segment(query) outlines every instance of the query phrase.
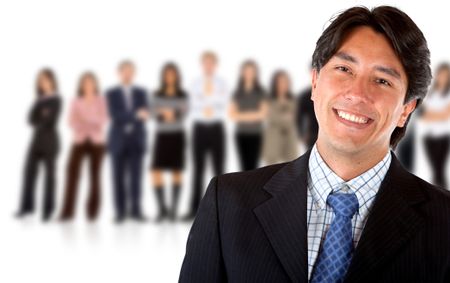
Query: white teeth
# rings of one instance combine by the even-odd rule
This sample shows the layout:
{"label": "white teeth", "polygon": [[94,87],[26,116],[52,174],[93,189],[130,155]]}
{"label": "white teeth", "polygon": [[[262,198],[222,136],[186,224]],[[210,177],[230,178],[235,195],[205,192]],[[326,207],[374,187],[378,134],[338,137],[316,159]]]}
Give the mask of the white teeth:
{"label": "white teeth", "polygon": [[345,111],[337,110],[338,116],[346,120],[357,123],[364,124],[368,122],[368,119],[364,117],[359,117],[349,113],[343,112]]}

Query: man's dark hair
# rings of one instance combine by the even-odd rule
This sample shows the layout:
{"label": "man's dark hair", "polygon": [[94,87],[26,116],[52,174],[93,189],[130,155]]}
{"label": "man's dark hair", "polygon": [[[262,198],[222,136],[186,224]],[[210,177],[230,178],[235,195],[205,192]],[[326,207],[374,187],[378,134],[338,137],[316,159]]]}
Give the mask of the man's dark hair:
{"label": "man's dark hair", "polygon": [[[417,98],[416,110],[426,95],[428,87],[431,81],[430,54],[425,37],[421,31],[408,15],[396,8],[388,6],[381,6],[370,10],[365,7],[355,7],[348,9],[335,18],[332,22],[325,30],[317,41],[315,50],[312,57],[312,65],[318,72],[331,58],[338,50],[343,43],[347,34],[356,27],[363,26],[367,26],[384,35],[390,42],[395,52],[402,64],[408,79],[408,86],[404,102],[405,104]],[[393,132],[390,139],[390,144],[393,150],[404,135],[411,115],[410,114],[403,127],[397,127]]]}

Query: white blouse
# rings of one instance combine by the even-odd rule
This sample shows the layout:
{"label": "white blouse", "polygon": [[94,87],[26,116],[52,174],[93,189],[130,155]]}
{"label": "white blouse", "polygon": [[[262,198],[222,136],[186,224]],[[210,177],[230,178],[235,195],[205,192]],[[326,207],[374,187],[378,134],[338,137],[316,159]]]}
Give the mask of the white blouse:
{"label": "white blouse", "polygon": [[[423,106],[426,111],[437,111],[435,112],[443,111],[450,106],[450,94],[446,95],[442,95],[439,93],[433,92],[426,96],[423,102]],[[447,120],[427,122],[424,121],[425,135],[429,135],[432,136],[437,137],[450,134],[450,119]]]}

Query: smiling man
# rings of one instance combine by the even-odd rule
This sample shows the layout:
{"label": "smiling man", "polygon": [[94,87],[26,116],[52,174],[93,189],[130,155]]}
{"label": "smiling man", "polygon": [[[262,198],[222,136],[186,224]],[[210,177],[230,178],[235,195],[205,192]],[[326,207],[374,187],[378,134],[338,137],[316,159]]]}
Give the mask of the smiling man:
{"label": "smiling man", "polygon": [[339,15],[322,34],[317,43],[313,56],[312,87],[312,98],[319,127],[318,138],[313,148],[294,161],[270,166],[248,172],[228,174],[213,178],[203,199],[189,236],[186,253],[180,276],[180,282],[439,282],[450,282],[450,194],[443,189],[432,185],[404,170],[392,150],[403,136],[410,116],[424,98],[431,78],[429,52],[425,38],[413,21],[404,12],[392,7],[382,6],[371,10],[361,7],[351,8]]}

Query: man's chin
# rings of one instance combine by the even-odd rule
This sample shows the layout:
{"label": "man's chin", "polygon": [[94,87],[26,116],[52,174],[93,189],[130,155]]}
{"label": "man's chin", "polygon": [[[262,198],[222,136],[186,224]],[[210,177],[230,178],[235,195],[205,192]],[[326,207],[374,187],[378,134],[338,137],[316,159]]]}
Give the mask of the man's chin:
{"label": "man's chin", "polygon": [[331,146],[335,152],[339,152],[343,154],[349,155],[353,155],[365,150],[367,147],[365,142],[361,140],[345,139],[337,140],[339,139],[335,139],[330,141]]}

